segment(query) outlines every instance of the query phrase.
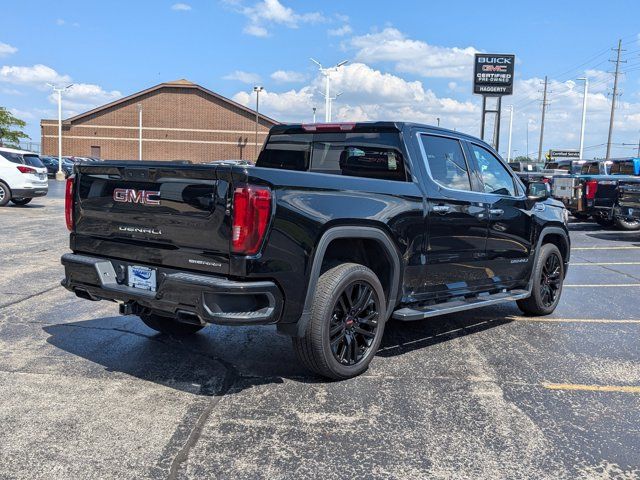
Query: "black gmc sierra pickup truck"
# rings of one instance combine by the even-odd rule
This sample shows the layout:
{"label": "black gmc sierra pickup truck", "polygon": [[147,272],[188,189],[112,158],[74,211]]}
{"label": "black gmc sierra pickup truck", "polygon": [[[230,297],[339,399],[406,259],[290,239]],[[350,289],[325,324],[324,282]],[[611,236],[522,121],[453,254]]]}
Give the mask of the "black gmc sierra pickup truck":
{"label": "black gmc sierra pickup truck", "polygon": [[527,189],[491,147],[476,138],[448,130],[411,123],[376,122],[347,124],[278,125],[272,128],[255,167],[229,164],[206,165],[151,162],[115,161],[78,165],[67,184],[65,208],[71,252],[61,257],[66,273],[63,285],[83,299],[119,301],[121,314],[136,314],[152,329],[173,335],[192,334],[210,323],[232,325],[276,324],[279,332],[292,336],[295,351],[305,367],[332,379],[350,378],[365,371],[377,351],[387,319],[410,321],[514,300],[527,315],[549,315],[558,305],[569,261],[570,241],[567,226],[568,213],[561,203],[549,197],[545,184],[532,182]]}

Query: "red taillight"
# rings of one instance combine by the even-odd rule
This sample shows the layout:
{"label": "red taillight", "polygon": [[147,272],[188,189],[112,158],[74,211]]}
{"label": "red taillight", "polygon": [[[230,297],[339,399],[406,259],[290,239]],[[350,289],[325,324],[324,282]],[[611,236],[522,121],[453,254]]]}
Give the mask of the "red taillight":
{"label": "red taillight", "polygon": [[543,183],[549,183],[550,181],[550,179],[546,177],[543,177],[542,180]]}
{"label": "red taillight", "polygon": [[241,254],[250,255],[256,254],[259,250],[265,235],[271,214],[271,191],[267,188],[248,185],[241,187],[237,187],[234,192],[233,205],[232,246],[232,252]]}
{"label": "red taillight", "polygon": [[72,231],[74,227],[74,217],[73,213],[74,207],[74,183],[75,175],[72,175],[67,178],[66,182],[65,191],[65,215],[66,225],[69,231]]}
{"label": "red taillight", "polygon": [[585,195],[586,199],[590,200],[594,200],[597,190],[598,186],[598,182],[595,180],[590,180],[585,183]]}
{"label": "red taillight", "polygon": [[37,170],[33,168],[26,166],[20,165],[16,167],[21,173],[26,174],[37,174]]}

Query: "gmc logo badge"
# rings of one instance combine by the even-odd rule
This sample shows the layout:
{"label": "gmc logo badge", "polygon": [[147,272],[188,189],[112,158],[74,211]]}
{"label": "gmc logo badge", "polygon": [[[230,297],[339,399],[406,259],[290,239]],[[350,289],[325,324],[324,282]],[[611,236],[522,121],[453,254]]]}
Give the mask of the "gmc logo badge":
{"label": "gmc logo badge", "polygon": [[121,203],[133,203],[149,205],[160,205],[160,198],[150,198],[152,197],[160,197],[160,191],[153,191],[118,188],[113,190],[113,201]]}

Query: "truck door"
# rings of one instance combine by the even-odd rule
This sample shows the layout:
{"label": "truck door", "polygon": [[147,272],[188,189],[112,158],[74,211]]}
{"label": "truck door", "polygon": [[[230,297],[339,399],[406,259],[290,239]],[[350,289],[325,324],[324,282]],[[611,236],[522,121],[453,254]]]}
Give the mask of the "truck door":
{"label": "truck door", "polygon": [[499,158],[484,146],[471,142],[467,142],[468,151],[482,182],[489,214],[488,219],[487,258],[492,276],[492,283],[496,286],[509,288],[526,278],[530,267],[532,216],[528,208],[536,208],[527,204],[526,193]]}
{"label": "truck door", "polygon": [[486,267],[487,207],[484,204],[484,194],[478,190],[477,180],[471,173],[462,143],[459,139],[438,134],[419,133],[418,141],[425,164],[428,177],[425,187],[428,196],[427,233],[427,241],[425,246],[426,268],[424,291],[436,297],[454,296],[485,289],[490,279],[490,273]]}

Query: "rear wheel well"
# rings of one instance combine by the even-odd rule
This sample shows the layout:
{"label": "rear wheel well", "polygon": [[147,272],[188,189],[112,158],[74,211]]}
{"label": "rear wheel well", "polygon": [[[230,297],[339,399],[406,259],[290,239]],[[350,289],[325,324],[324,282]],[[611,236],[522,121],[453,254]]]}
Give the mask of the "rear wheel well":
{"label": "rear wheel well", "polygon": [[338,238],[331,241],[326,250],[323,259],[320,274],[337,265],[343,263],[357,263],[365,266],[371,269],[376,275],[382,285],[387,303],[391,296],[393,272],[393,264],[390,258],[387,250],[379,241],[369,238]]}
{"label": "rear wheel well", "polygon": [[561,254],[564,261],[566,262],[568,259],[568,245],[566,240],[561,234],[555,233],[551,233],[544,236],[542,243],[542,245],[551,243],[557,246]]}

